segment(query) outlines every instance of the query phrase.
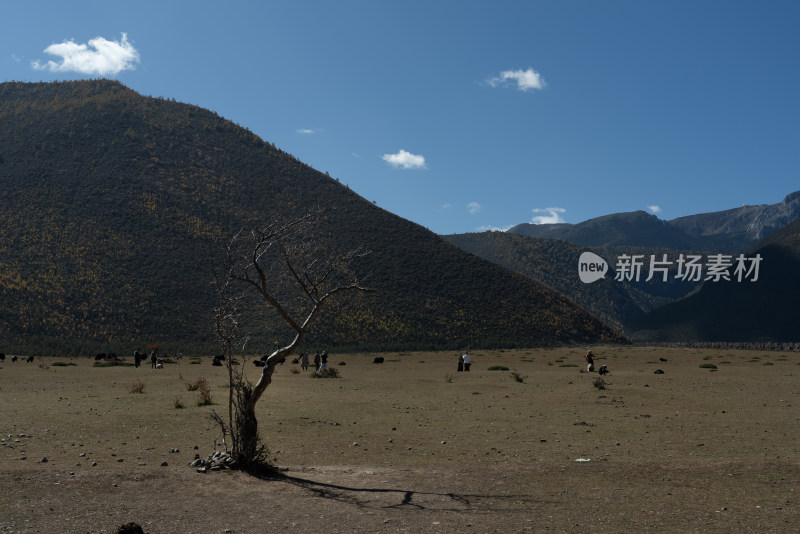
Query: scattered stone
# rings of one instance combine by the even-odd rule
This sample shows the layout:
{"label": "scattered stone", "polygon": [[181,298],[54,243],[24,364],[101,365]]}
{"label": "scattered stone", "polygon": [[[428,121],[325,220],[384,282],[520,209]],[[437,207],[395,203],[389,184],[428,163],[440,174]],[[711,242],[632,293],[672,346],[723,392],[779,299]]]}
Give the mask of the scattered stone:
{"label": "scattered stone", "polygon": [[47,463],[48,461],[49,460],[45,457],[43,457],[40,462],[43,463]]}
{"label": "scattered stone", "polygon": [[168,466],[168,462],[165,461],[160,464],[162,467],[166,467]]}
{"label": "scattered stone", "polygon": [[97,462],[95,461],[93,461],[91,465],[94,467],[95,466],[97,466]]}
{"label": "scattered stone", "polygon": [[200,458],[199,455],[195,455],[196,457],[193,461],[189,463],[190,467],[198,468],[198,472],[206,472],[207,469],[211,469],[215,470],[232,468],[235,464],[235,461],[229,453],[224,451],[216,451],[206,458]]}

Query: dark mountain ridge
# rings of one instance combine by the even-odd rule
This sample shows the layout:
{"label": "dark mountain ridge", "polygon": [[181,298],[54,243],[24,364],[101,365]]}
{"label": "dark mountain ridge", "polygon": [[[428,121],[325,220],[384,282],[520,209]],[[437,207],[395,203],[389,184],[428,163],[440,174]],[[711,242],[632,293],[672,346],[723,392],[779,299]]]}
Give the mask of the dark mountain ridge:
{"label": "dark mountain ridge", "polygon": [[[357,267],[378,292],[347,296],[326,309],[306,341],[317,346],[375,349],[514,347],[621,340],[620,336],[566,298],[539,283],[461,251],[419,226],[378,208],[333,179],[309,167],[251,133],[203,108],[140,95],[116,82],[101,80],[34,84],[0,83],[0,341],[5,349],[43,353],[86,353],[98,350],[130,351],[152,341],[184,350],[216,351],[212,327],[211,260],[222,240],[246,220],[263,214],[297,216],[310,207],[330,208],[317,231],[325,247],[352,248],[364,244],[373,251]],[[259,353],[286,339],[286,329],[267,314],[247,326],[253,331],[249,349]]]}
{"label": "dark mountain ridge", "polygon": [[784,228],[770,235],[745,255],[749,258],[761,257],[757,278],[739,280],[732,275],[729,280],[707,281],[696,291],[684,298],[648,313],[632,321],[627,330],[638,339],[654,341],[800,342],[800,307],[796,304],[800,290],[800,220],[796,220]]}

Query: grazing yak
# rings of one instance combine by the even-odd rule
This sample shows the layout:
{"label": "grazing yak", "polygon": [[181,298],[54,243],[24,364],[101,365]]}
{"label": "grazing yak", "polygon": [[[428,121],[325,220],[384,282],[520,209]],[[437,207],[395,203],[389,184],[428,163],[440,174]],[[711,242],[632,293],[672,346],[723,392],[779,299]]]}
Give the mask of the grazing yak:
{"label": "grazing yak", "polygon": [[27,363],[32,363],[34,360],[34,356],[29,356],[26,360]]}
{"label": "grazing yak", "polygon": [[373,361],[373,363],[377,364],[381,364],[384,363],[384,357],[380,356],[381,357],[375,357]]}
{"label": "grazing yak", "polygon": [[6,357],[5,353],[0,353],[0,361],[4,361]]}

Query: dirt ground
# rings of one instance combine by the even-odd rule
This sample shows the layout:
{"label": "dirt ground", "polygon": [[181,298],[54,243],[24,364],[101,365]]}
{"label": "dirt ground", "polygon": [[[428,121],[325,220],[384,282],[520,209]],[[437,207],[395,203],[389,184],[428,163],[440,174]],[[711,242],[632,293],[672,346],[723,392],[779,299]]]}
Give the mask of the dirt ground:
{"label": "dirt ground", "polygon": [[[187,463],[222,446],[220,432],[207,415],[226,411],[225,369],[191,357],[161,369],[93,366],[92,359],[45,358],[0,365],[0,533],[111,533],[124,523],[137,522],[149,533],[372,532],[799,532],[800,514],[795,493],[800,482],[799,354],[779,352],[611,347],[595,347],[596,363],[612,369],[601,386],[597,373],[582,373],[585,347],[510,351],[475,351],[470,373],[456,373],[456,353],[386,353],[384,365],[372,364],[373,354],[331,355],[341,378],[315,379],[288,362],[277,373],[259,408],[259,424],[281,474],[268,480],[230,471],[199,473]],[[200,406],[185,384],[203,376],[212,385],[212,406]],[[131,393],[135,382],[144,383],[142,393]]]}

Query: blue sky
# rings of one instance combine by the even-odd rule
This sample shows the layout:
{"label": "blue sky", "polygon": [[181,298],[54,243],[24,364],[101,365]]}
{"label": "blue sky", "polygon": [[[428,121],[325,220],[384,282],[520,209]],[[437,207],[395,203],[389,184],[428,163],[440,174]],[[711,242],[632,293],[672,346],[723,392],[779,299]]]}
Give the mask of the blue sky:
{"label": "blue sky", "polygon": [[681,1],[392,1],[192,2],[30,1],[4,2],[0,36],[0,81],[42,81],[104,77],[117,79],[140,94],[171,98],[213,110],[340,181],[379,206],[441,234],[505,228],[523,222],[561,221],[574,223],[613,212],[646,210],[666,219],[749,204],[774,203],[800,187],[800,31],[800,2]]}

